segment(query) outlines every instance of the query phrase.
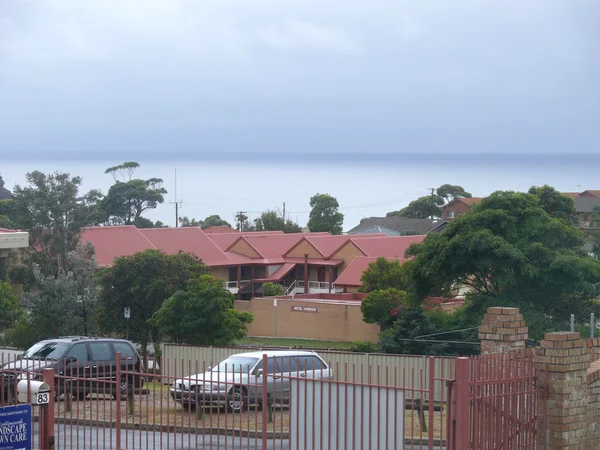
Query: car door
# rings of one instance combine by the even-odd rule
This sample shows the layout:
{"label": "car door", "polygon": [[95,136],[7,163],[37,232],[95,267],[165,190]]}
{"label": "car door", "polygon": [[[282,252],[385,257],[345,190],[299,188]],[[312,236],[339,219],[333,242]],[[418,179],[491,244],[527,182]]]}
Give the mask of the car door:
{"label": "car door", "polygon": [[66,380],[70,380],[69,387],[73,394],[78,394],[83,395],[89,387],[88,382],[91,372],[90,358],[86,344],[82,343],[76,343],[69,349],[65,355],[64,365],[62,369],[59,373],[59,389],[64,390],[66,386]]}
{"label": "car door", "polygon": [[311,355],[303,355],[298,358],[300,365],[300,371],[298,375],[300,377],[305,377],[311,379],[322,379],[324,376],[324,372],[326,369],[326,367],[322,361],[317,356]]}
{"label": "car door", "polygon": [[98,393],[109,393],[113,387],[110,383],[106,383],[111,380],[112,362],[115,358],[112,347],[108,341],[97,341],[87,343],[89,351],[91,362],[90,374],[92,390]]}
{"label": "car door", "polygon": [[113,342],[115,358],[110,368],[112,376],[112,379],[115,379],[116,367],[116,353],[121,352],[121,371],[130,372],[134,372],[135,376],[130,374],[129,378],[134,379],[136,387],[141,387],[141,365],[139,364],[138,357],[133,347],[126,342]]}
{"label": "car door", "polygon": [[282,356],[277,358],[278,366],[281,370],[281,376],[279,388],[277,391],[277,399],[285,402],[289,401],[292,382],[299,377],[301,372],[302,372],[300,363],[296,356],[291,355],[289,356]]}

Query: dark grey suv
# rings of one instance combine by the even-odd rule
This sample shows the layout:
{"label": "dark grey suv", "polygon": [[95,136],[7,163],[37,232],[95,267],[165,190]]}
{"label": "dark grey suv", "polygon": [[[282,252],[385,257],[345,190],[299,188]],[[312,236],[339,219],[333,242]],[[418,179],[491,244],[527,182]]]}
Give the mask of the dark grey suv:
{"label": "dark grey suv", "polygon": [[[44,368],[53,368],[55,373],[55,400],[67,392],[76,398],[82,399],[92,392],[101,393],[112,393],[113,397],[125,398],[129,389],[143,387],[144,381],[141,375],[142,365],[140,356],[134,345],[129,341],[120,339],[108,338],[76,337],[68,336],[38,342],[13,361],[5,364],[0,369],[0,384],[3,403],[11,402],[14,397],[14,392],[18,381],[26,379],[29,372],[29,379],[40,379]],[[121,352],[121,372],[131,372],[122,374],[117,387],[117,352]]]}

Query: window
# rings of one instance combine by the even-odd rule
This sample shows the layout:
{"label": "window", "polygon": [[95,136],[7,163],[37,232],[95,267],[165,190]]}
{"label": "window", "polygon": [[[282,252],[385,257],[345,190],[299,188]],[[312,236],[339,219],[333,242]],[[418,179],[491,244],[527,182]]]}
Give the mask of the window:
{"label": "window", "polygon": [[454,218],[454,211],[447,211],[447,218]]}
{"label": "window", "polygon": [[115,350],[115,354],[120,351],[121,355],[121,359],[124,360],[128,359],[130,360],[134,360],[136,359],[136,355],[134,351],[130,345],[126,343],[122,342],[115,342],[113,343]]}
{"label": "window", "polygon": [[95,362],[96,361],[112,361],[112,353],[110,345],[108,342],[94,342],[90,344],[91,356],[91,360]]}
{"label": "window", "polygon": [[298,357],[301,366],[301,370],[309,371],[312,370],[322,370],[326,368],[322,361],[318,357],[314,356],[303,356]]}
{"label": "window", "polygon": [[248,372],[259,360],[258,358],[243,357],[231,356],[217,365],[213,367],[211,371],[215,373],[220,372],[230,372],[241,373],[243,374]]}
{"label": "window", "polygon": [[38,358],[43,359],[57,359],[62,358],[65,352],[68,348],[69,344],[65,343],[45,342],[40,343],[36,344],[26,351],[22,356],[23,359],[29,358],[32,359]]}
{"label": "window", "polygon": [[77,362],[84,362],[89,360],[87,350],[85,343],[74,344],[73,346],[68,352],[66,356],[67,358],[70,357],[75,357],[77,360]]}
{"label": "window", "polygon": [[288,356],[283,356],[285,357],[278,358],[279,367],[280,367],[283,374],[297,372],[300,370],[300,364],[296,358]]}

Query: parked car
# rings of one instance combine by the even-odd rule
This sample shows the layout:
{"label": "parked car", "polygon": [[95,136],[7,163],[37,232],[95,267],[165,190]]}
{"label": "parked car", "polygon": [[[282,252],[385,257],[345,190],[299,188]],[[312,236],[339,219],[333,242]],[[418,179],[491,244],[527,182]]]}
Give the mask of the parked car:
{"label": "parked car", "polygon": [[[232,355],[204,373],[192,375],[177,380],[171,385],[170,394],[176,401],[185,406],[224,406],[230,412],[242,412],[247,410],[250,404],[255,404],[262,408],[264,375],[266,376],[267,394],[275,402],[289,402],[292,380],[302,378],[326,380],[333,380],[333,373],[324,360],[316,352],[302,351],[260,351]],[[267,369],[265,374],[263,370],[263,354],[267,354]]]}
{"label": "parked car", "polygon": [[[14,390],[19,380],[27,379],[28,373],[31,380],[41,380],[43,369],[52,368],[55,373],[55,401],[67,392],[75,398],[83,399],[92,392],[100,393],[104,392],[112,393],[115,398],[125,398],[129,389],[143,387],[144,381],[141,375],[142,365],[140,356],[134,345],[129,341],[120,339],[108,338],[74,337],[69,336],[45,340],[37,343],[22,354],[14,361],[4,364],[0,370],[3,399],[11,399],[15,394]],[[122,375],[118,390],[116,380],[116,371],[117,367],[116,356],[117,352],[121,352],[121,371],[136,372]]]}

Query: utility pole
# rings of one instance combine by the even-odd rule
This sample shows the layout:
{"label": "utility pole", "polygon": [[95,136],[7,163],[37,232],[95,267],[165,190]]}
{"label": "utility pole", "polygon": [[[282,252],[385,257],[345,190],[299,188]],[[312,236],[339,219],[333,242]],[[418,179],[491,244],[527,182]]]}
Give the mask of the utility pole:
{"label": "utility pole", "polygon": [[285,225],[286,206],[284,201],[283,206],[283,212],[282,217],[283,215],[283,221]]}
{"label": "utility pole", "polygon": [[171,204],[175,204],[175,227],[179,227],[179,205],[183,203],[183,201],[178,201],[177,194],[177,179],[176,168],[175,170],[175,202],[170,202]]}
{"label": "utility pole", "polygon": [[[433,207],[434,201],[435,188],[429,188],[431,189],[431,193],[432,205]],[[431,218],[432,221],[434,218],[432,213]]]}

